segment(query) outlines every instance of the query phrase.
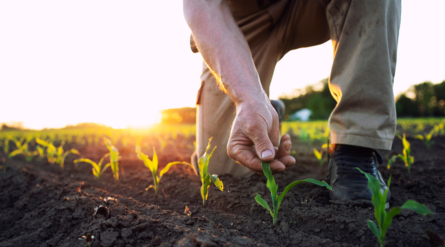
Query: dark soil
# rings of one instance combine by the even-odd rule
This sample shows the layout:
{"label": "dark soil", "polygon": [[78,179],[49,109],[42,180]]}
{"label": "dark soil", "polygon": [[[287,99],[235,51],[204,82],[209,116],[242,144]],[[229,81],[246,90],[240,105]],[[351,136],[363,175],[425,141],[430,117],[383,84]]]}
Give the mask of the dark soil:
{"label": "dark soil", "polygon": [[[3,166],[7,167],[5,172],[0,171],[0,246],[87,246],[78,238],[91,232],[94,236],[93,246],[318,246],[378,246],[376,239],[367,226],[367,219],[375,220],[372,206],[368,204],[340,204],[330,201],[328,189],[309,184],[301,184],[293,188],[286,196],[281,206],[276,227],[272,225],[272,219],[268,212],[255,202],[254,195],[259,192],[270,204],[270,195],[265,185],[266,179],[257,175],[244,179],[237,179],[227,175],[220,176],[224,184],[224,193],[212,185],[206,207],[202,206],[200,191],[200,180],[189,167],[177,166],[162,178],[160,194],[156,196],[153,190],[145,190],[152,182],[152,177],[148,170],[134,154],[134,147],[126,148],[118,146],[122,157],[120,164],[120,182],[114,182],[111,171],[107,171],[100,182],[96,180],[87,164],[73,165],[74,156],[68,156],[64,169],[41,160],[26,162],[22,159],[5,159]],[[406,210],[395,217],[387,235],[387,246],[429,246],[425,231],[429,229],[443,238],[445,234],[445,137],[435,137],[435,143],[428,151],[420,140],[409,138],[415,160],[410,176],[400,160],[388,171],[385,163],[379,168],[386,181],[392,174],[390,206],[399,206],[409,199],[413,199],[428,206],[435,214],[431,216],[421,216]],[[325,180],[327,176],[327,165],[320,167],[312,152],[312,147],[319,147],[321,143],[307,144],[294,139],[294,147],[297,164],[282,174],[274,175],[281,191],[291,181],[307,178]],[[192,152],[193,138],[179,138],[175,147],[166,147],[163,152],[158,152],[161,166],[173,161],[187,160]],[[98,161],[107,150],[103,146],[85,147],[73,145],[85,157]],[[402,153],[402,147],[400,139],[395,139],[392,153]],[[110,211],[103,210],[94,217],[95,207],[106,206]],[[191,216],[184,215],[185,206],[190,207]]]}

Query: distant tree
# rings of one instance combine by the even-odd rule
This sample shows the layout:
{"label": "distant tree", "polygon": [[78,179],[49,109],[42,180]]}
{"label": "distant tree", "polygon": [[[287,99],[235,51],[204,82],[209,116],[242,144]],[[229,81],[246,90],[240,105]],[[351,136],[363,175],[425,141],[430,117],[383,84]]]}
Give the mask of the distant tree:
{"label": "distant tree", "polygon": [[415,101],[412,99],[406,96],[406,94],[401,94],[396,101],[396,108],[397,116],[400,117],[416,117],[420,116],[419,110]]}
{"label": "distant tree", "polygon": [[433,108],[435,104],[436,99],[435,98],[434,88],[432,83],[429,81],[427,81],[416,85],[414,85],[415,101],[418,107],[420,114],[420,116],[425,117],[429,117],[433,116]]}
{"label": "distant tree", "polygon": [[21,122],[10,122],[6,123],[2,123],[1,126],[0,130],[2,131],[19,130],[23,130],[24,128],[23,123]]}
{"label": "distant tree", "polygon": [[328,119],[332,111],[336,107],[336,102],[331,95],[327,78],[319,82],[322,84],[322,90],[320,91],[315,90],[313,85],[308,86],[303,90],[297,92],[299,95],[295,97],[282,97],[280,98],[284,103],[286,107],[285,114],[285,119],[288,119],[288,116],[304,108],[310,109],[312,113],[310,117],[311,120],[318,119]]}
{"label": "distant tree", "polygon": [[445,80],[440,83],[436,84],[433,86],[434,90],[435,100],[436,100],[434,109],[433,110],[433,115],[436,116],[445,116]]}

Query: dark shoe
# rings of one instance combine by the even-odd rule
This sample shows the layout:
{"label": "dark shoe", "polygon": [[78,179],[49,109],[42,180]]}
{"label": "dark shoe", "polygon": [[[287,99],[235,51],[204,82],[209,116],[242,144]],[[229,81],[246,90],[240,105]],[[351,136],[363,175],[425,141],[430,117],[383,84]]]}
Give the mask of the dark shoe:
{"label": "dark shoe", "polygon": [[281,131],[281,124],[284,117],[285,107],[284,103],[280,100],[270,100],[270,101],[272,105],[276,111],[278,115],[279,119],[279,123],[280,129]]}
{"label": "dark shoe", "polygon": [[[330,184],[332,188],[330,195],[331,200],[338,201],[367,201],[372,202],[372,193],[368,186],[368,181],[366,177],[355,168],[357,167],[377,178],[381,186],[381,193],[383,194],[387,187],[380,173],[377,168],[378,164],[383,163],[383,158],[377,151],[367,148],[348,145],[336,145],[329,162],[329,170]],[[390,198],[390,193],[389,191],[385,202],[389,202]]]}

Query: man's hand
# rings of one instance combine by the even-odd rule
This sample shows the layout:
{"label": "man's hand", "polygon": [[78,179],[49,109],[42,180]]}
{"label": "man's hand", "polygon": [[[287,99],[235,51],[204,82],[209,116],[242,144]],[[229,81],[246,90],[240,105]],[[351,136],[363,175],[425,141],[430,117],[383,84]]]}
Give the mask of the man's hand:
{"label": "man's hand", "polygon": [[236,117],[232,129],[227,148],[229,157],[258,174],[263,174],[262,167],[262,161],[270,162],[270,166],[273,173],[281,172],[295,163],[295,159],[289,154],[292,146],[289,134],[284,135],[279,144],[279,135],[280,137],[278,115],[265,94],[264,97],[255,102],[244,102],[237,105]]}

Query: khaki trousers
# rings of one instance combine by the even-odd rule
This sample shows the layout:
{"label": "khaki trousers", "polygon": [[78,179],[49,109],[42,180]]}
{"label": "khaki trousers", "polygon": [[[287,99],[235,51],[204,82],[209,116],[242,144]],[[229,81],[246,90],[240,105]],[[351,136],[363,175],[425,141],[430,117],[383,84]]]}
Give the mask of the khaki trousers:
{"label": "khaki trousers", "polygon": [[[399,31],[401,15],[401,0],[395,0],[262,0],[227,0],[233,15],[248,42],[264,90],[269,95],[269,88],[276,64],[287,52],[296,49],[321,44],[331,39],[333,45],[334,57],[329,83],[332,95],[338,103],[330,116],[329,123],[332,143],[356,145],[369,148],[390,150],[395,133],[396,119],[395,102],[393,92],[393,80],[395,72]],[[229,97],[221,91],[209,69],[204,64],[201,78],[202,84],[198,94],[197,131],[197,154],[200,158],[205,151],[209,138],[213,137],[212,146],[218,146],[211,159],[208,172],[218,174],[231,174],[236,177],[243,177],[251,173],[248,169],[236,163],[228,157],[226,149],[232,123],[235,116],[235,106]]]}

